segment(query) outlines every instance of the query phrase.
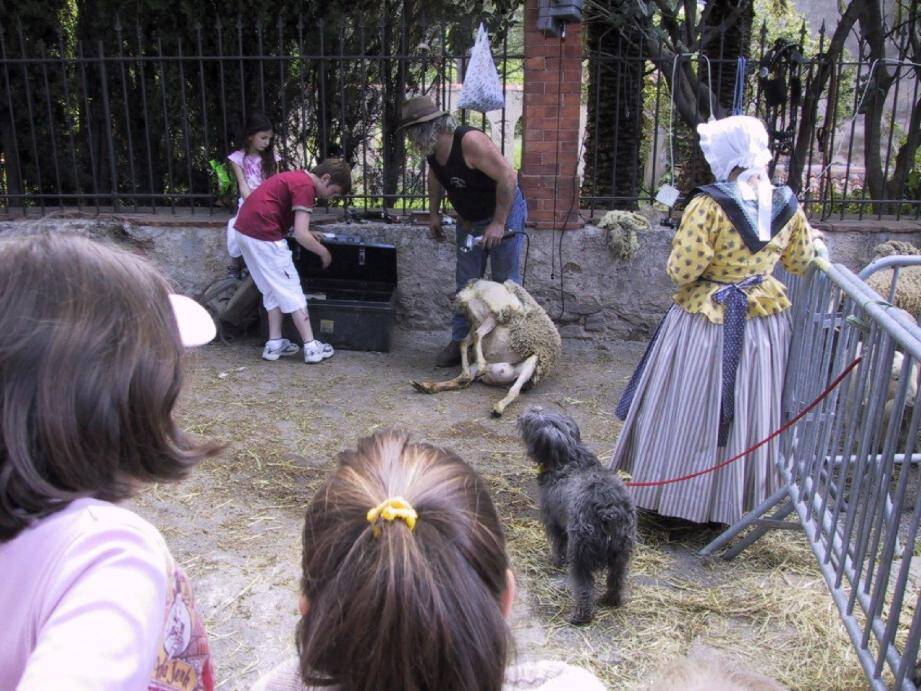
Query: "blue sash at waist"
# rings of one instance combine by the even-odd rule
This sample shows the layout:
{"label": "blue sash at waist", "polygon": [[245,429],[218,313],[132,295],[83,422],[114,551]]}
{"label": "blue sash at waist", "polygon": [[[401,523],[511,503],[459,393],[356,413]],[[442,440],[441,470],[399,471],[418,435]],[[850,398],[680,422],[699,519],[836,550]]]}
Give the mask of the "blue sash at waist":
{"label": "blue sash at waist", "polygon": [[[713,300],[724,306],[722,372],[720,414],[718,434],[718,446],[722,447],[726,445],[730,426],[734,416],[734,390],[738,365],[740,360],[748,308],[748,297],[744,289],[761,284],[765,277],[761,275],[753,275],[734,283],[726,283],[713,279],[701,278],[700,280],[714,283],[723,286],[713,294]],[[649,356],[661,330],[661,321],[628,384],[614,412],[620,420],[625,420],[628,414],[639,382],[647,364]]]}

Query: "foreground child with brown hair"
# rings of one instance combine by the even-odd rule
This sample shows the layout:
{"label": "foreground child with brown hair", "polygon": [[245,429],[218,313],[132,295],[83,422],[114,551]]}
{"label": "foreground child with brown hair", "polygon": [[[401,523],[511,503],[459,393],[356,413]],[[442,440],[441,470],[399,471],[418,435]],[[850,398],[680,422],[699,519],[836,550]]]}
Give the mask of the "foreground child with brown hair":
{"label": "foreground child with brown hair", "polygon": [[360,441],[357,450],[341,453],[337,469],[318,491],[306,511],[303,544],[300,621],[296,634],[300,659],[287,661],[258,682],[253,691],[298,691],[320,687],[330,691],[467,690],[488,691],[528,689],[592,691],[605,688],[590,672],[563,663],[543,661],[509,666],[511,635],[507,621],[515,596],[515,580],[509,568],[502,528],[483,480],[455,454],[428,445],[410,442],[406,434],[388,431]]}
{"label": "foreground child with brown hair", "polygon": [[144,260],[85,238],[47,233],[0,239],[0,461],[0,614],[0,689],[92,691],[176,688],[170,684],[181,676],[188,691],[210,691],[214,682],[203,624],[192,604],[188,585],[156,527],[118,504],[146,484],[181,479],[200,459],[217,453],[218,445],[191,440],[174,422],[173,410],[181,390],[183,347],[203,344],[215,336],[214,324],[203,308],[183,296],[171,295],[166,281]]}

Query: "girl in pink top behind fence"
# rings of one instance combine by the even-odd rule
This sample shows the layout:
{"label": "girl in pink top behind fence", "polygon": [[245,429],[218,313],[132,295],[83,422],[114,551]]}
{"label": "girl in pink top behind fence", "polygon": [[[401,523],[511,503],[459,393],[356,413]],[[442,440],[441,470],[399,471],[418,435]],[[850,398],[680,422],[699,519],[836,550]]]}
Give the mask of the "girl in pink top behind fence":
{"label": "girl in pink top behind fence", "polygon": [[[242,146],[227,156],[236,178],[239,192],[238,207],[265,180],[281,170],[282,159],[274,150],[274,130],[271,122],[265,114],[259,111],[251,111],[247,116],[241,135],[237,140]],[[231,267],[231,272],[238,275],[242,267],[241,252],[236,241],[233,231],[236,215],[227,223],[227,246],[229,254],[236,260]]]}

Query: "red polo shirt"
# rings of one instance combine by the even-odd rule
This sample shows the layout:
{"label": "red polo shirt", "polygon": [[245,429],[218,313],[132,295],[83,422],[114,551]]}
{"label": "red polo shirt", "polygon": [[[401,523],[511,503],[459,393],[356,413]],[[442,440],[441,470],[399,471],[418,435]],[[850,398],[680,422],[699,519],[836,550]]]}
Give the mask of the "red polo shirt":
{"label": "red polo shirt", "polygon": [[282,240],[293,226],[295,211],[311,211],[315,204],[316,192],[312,179],[307,172],[302,170],[281,173],[268,178],[246,198],[237,216],[235,227],[239,232],[258,240],[271,241]]}

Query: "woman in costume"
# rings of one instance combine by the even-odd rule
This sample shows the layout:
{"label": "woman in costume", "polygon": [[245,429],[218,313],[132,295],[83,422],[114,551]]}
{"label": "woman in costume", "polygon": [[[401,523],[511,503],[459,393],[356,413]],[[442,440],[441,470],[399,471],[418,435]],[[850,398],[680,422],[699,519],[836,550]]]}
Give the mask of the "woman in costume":
{"label": "woman in costume", "polygon": [[[766,168],[771,159],[766,130],[759,120],[746,116],[734,116],[697,126],[701,147],[717,182],[697,189],[685,210],[667,264],[668,275],[677,286],[674,303],[659,326],[618,405],[617,414],[624,422],[610,466],[629,472],[637,482],[666,480],[709,468],[751,447],[781,425],[780,402],[791,332],[789,306],[784,285],[770,275],[779,259],[789,272],[804,273],[813,257],[812,231],[790,187],[771,185]],[[773,463],[779,440],[773,440],[745,457],[719,470],[683,482],[632,489],[638,507],[695,522],[733,523],[773,493],[782,483]]]}

